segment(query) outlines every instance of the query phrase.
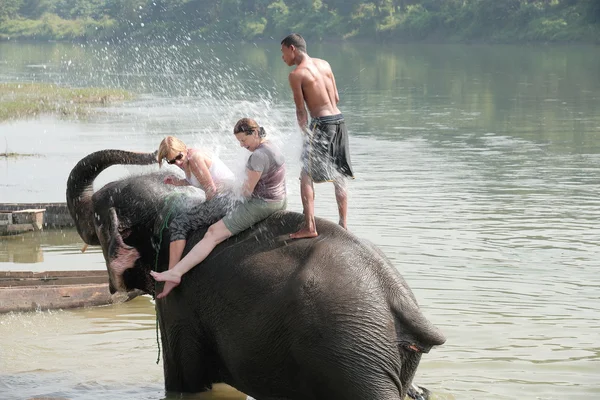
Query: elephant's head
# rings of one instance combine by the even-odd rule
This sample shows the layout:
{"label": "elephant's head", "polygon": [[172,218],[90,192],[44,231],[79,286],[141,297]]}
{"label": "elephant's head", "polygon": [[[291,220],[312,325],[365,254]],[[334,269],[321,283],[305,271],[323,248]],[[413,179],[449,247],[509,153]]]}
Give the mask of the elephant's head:
{"label": "elephant's head", "polygon": [[[156,153],[139,153],[116,150],[106,150],[93,153],[84,158],[74,167],[69,176],[67,184],[67,205],[78,232],[85,243],[92,245],[101,245],[107,265],[111,293],[120,292],[128,292],[138,289],[151,293],[154,289],[153,282],[145,271],[151,267],[155,261],[152,246],[152,227],[156,218],[156,208],[164,188],[161,177],[153,174],[127,178],[108,184],[94,193],[92,188],[95,178],[108,167],[119,164],[144,165],[156,162]],[[133,268],[140,263],[144,263],[143,268]]]}
{"label": "elephant's head", "polygon": [[94,205],[92,201],[93,189],[93,183],[96,178],[102,171],[111,166],[119,164],[128,165],[146,165],[151,164],[156,161],[156,153],[140,153],[117,150],[102,150],[91,154],[80,160],[72,170],[67,181],[66,199],[68,208],[79,234],[85,243],[92,245],[96,245],[100,244],[96,231],[94,220]]}

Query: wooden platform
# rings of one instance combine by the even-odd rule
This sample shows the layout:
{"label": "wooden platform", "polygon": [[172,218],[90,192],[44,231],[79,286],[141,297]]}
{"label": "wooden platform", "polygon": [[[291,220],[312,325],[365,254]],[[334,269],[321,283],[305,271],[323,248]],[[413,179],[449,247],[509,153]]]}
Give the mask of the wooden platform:
{"label": "wooden platform", "polygon": [[9,235],[22,233],[30,231],[39,231],[43,229],[44,223],[44,214],[46,210],[42,207],[37,209],[7,210],[0,209],[0,235]]}
{"label": "wooden platform", "polygon": [[0,203],[0,210],[9,212],[28,209],[45,209],[43,220],[44,229],[51,228],[74,227],[74,222],[69,212],[66,202],[58,202],[50,203],[47,202],[43,203]]}
{"label": "wooden platform", "polygon": [[106,271],[64,271],[30,272],[0,271],[0,314],[12,311],[29,311],[55,309],[62,309],[107,304],[111,302],[111,297],[108,287],[108,276]]}

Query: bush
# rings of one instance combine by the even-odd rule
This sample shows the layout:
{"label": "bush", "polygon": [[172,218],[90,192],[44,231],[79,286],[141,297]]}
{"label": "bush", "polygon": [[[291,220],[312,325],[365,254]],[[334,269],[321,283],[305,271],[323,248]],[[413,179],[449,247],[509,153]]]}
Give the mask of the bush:
{"label": "bush", "polygon": [[404,33],[407,36],[413,39],[423,39],[438,29],[438,23],[439,19],[436,14],[428,11],[421,5],[413,5],[407,7],[407,12],[400,26],[400,31]]}
{"label": "bush", "polygon": [[249,39],[260,37],[263,35],[267,22],[266,18],[260,18],[257,20],[245,18],[241,22],[241,32],[242,37]]}

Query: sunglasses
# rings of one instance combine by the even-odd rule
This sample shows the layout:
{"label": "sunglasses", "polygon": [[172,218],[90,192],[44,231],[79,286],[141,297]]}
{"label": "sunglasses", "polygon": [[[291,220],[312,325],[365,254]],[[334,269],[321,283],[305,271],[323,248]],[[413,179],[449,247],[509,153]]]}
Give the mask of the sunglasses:
{"label": "sunglasses", "polygon": [[166,160],[167,163],[171,165],[175,164],[175,163],[183,158],[183,154],[181,153],[179,153],[175,158],[171,160],[167,159]]}

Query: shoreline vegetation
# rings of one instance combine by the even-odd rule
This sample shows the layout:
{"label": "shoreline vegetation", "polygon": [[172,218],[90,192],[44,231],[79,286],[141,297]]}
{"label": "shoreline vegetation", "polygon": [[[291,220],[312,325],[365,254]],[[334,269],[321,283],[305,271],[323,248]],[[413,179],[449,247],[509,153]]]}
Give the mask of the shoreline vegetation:
{"label": "shoreline vegetation", "polygon": [[[91,88],[70,88],[47,83],[0,83],[0,123],[9,120],[30,118],[45,114],[52,114],[67,118],[79,118],[86,117],[93,113],[93,107],[106,105],[131,99],[132,95],[128,91],[117,89]],[[9,154],[10,153],[0,153],[0,155]]]}
{"label": "shoreline vegetation", "polygon": [[5,153],[0,153],[0,157],[6,158],[10,158],[29,157],[39,157],[42,155],[38,154],[23,153],[7,152],[3,152]]}
{"label": "shoreline vegetation", "polygon": [[275,0],[177,0],[3,0],[0,10],[0,40],[116,41],[158,39],[163,40],[201,38],[215,41],[238,40],[243,41],[266,40],[279,40],[295,30],[310,40],[363,40],[387,43],[395,42],[482,43],[600,43],[600,0]]}

